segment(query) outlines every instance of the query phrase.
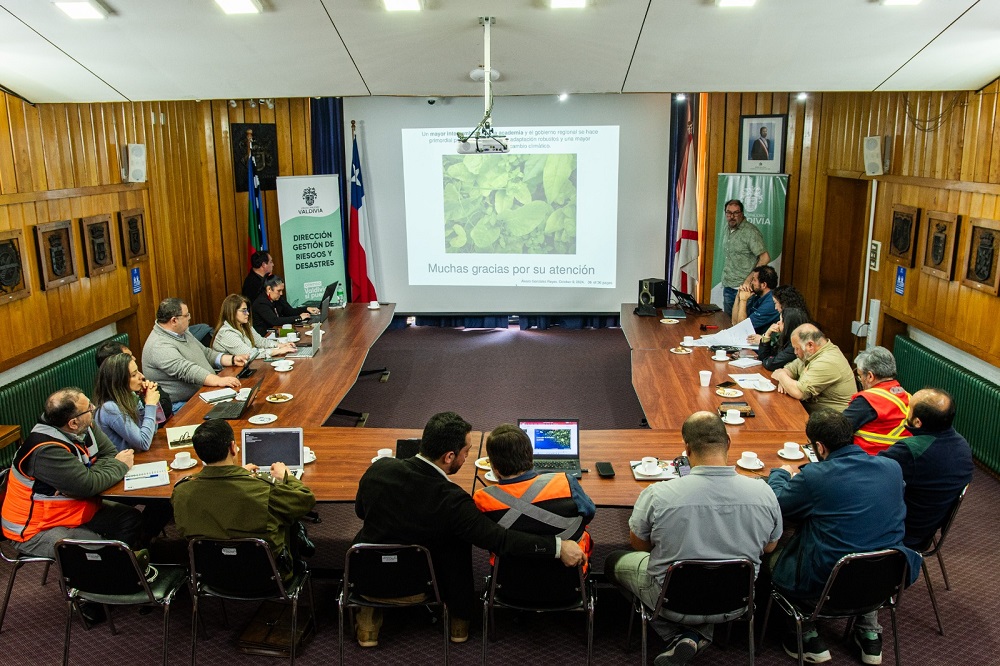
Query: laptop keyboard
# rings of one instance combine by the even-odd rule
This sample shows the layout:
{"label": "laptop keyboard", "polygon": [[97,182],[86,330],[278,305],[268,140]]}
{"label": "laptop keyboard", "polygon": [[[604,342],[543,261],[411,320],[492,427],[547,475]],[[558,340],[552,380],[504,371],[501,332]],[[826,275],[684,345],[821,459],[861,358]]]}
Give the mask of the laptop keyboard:
{"label": "laptop keyboard", "polygon": [[212,409],[205,415],[204,419],[217,419],[234,420],[240,417],[245,406],[245,402],[237,401],[229,401],[214,405]]}
{"label": "laptop keyboard", "polygon": [[533,466],[537,469],[554,470],[575,470],[578,466],[576,462],[570,461],[535,461]]}

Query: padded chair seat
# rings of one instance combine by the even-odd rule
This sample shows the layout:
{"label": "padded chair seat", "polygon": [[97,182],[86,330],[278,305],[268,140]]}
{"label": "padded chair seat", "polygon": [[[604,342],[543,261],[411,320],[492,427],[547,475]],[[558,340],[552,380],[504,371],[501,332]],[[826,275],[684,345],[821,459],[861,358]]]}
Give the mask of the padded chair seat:
{"label": "padded chair seat", "polygon": [[[187,567],[175,565],[154,565],[159,572],[155,580],[149,584],[150,590],[157,600],[161,600],[178,587],[187,576]],[[79,599],[109,605],[136,605],[150,603],[145,591],[140,591],[131,595],[103,595],[78,591],[76,595]]]}
{"label": "padded chair seat", "polygon": [[[256,592],[244,590],[234,590],[205,584],[201,584],[200,588],[202,595],[212,596],[229,599],[250,601],[253,600],[264,600],[274,598],[274,589],[273,584],[269,585],[265,590]],[[306,572],[293,575],[289,580],[284,581],[284,585],[289,594],[293,594],[297,590],[301,588],[306,579]]]}

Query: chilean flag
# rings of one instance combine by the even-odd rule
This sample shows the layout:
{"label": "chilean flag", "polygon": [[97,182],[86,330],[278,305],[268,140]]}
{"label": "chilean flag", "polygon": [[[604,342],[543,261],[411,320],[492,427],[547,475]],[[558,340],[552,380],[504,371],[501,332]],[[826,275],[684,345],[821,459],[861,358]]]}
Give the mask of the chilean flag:
{"label": "chilean flag", "polygon": [[699,232],[698,227],[696,194],[697,188],[697,159],[693,129],[692,108],[690,102],[687,106],[687,127],[681,160],[678,170],[675,192],[678,220],[674,246],[673,269],[671,283],[673,287],[689,294],[695,293],[698,285]]}
{"label": "chilean flag", "polygon": [[374,270],[373,262],[368,262],[368,252],[372,247],[367,213],[364,207],[364,189],[356,135],[353,140],[353,153],[351,171],[350,203],[351,201],[348,244],[348,273],[351,284],[351,302],[369,302],[378,300],[373,282]]}

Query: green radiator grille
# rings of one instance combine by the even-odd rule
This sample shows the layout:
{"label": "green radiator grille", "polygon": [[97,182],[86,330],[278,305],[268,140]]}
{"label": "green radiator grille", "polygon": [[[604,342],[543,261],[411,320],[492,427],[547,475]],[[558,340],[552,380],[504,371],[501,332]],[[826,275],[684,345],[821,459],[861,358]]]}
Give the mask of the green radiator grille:
{"label": "green radiator grille", "polygon": [[[83,390],[88,396],[92,395],[97,372],[95,360],[95,350],[102,342],[77,352],[64,359],[0,388],[0,423],[7,425],[20,425],[22,437],[26,437],[36,423],[43,409],[46,398],[52,393],[62,387],[75,386]],[[8,447],[0,453],[0,465],[7,466],[12,462],[15,451],[13,447]],[[122,333],[110,338],[127,346],[129,335]]]}
{"label": "green radiator grille", "polygon": [[954,426],[968,441],[976,458],[995,472],[1000,471],[1000,386],[981,378],[952,361],[903,336],[896,336],[893,352],[897,363],[898,380],[909,393],[930,386],[946,389],[956,399],[957,411]]}

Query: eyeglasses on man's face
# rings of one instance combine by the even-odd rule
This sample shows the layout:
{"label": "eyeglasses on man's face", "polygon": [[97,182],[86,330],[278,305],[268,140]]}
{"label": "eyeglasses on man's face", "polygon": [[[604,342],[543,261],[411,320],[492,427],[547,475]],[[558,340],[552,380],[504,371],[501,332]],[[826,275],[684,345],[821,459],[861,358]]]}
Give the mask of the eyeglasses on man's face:
{"label": "eyeglasses on man's face", "polygon": [[90,404],[88,408],[74,415],[70,418],[78,418],[88,413],[92,415],[96,414],[97,408],[94,404]]}

